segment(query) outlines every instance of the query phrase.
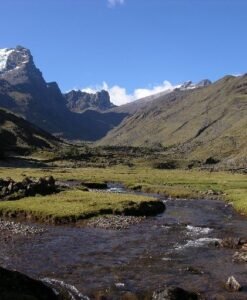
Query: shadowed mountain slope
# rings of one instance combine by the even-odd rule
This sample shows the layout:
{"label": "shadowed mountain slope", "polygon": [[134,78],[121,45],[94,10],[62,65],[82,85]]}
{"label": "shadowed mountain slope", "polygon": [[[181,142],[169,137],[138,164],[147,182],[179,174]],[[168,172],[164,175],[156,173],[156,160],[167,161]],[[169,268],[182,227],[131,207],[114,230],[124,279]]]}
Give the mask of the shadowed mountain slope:
{"label": "shadowed mountain slope", "polygon": [[[39,69],[37,69],[33,61],[33,57],[28,49],[19,46],[13,49],[0,49],[0,107],[6,108],[19,115],[47,131],[67,139],[76,139],[93,141],[102,138],[107,132],[120,123],[127,114],[111,112],[102,113],[96,110],[84,110],[80,113],[72,112],[67,106],[68,102],[55,82],[50,83],[46,83]],[[107,95],[95,94],[89,94],[89,99],[94,98],[95,101],[89,101],[87,108],[95,108],[98,104],[101,108],[105,105],[112,106],[107,99]],[[83,94],[85,98],[88,95]]]}
{"label": "shadowed mountain slope", "polygon": [[43,130],[23,119],[3,109],[0,109],[0,137],[1,143],[0,148],[0,152],[13,152],[21,154],[31,150],[38,149],[51,149],[59,145],[61,142],[53,136]]}

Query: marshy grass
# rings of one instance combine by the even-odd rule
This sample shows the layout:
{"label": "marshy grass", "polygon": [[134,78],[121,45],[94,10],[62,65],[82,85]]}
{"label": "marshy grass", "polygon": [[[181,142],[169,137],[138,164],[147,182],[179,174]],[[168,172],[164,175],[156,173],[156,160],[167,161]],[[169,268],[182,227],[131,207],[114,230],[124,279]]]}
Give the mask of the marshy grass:
{"label": "marshy grass", "polygon": [[126,210],[131,210],[134,214],[139,212],[141,202],[142,203],[157,202],[156,198],[135,195],[131,194],[119,194],[99,192],[87,192],[75,189],[67,190],[53,195],[43,196],[27,197],[17,201],[6,201],[0,202],[0,215],[7,217],[22,217],[27,219],[29,218],[35,220],[56,223],[63,223],[74,222],[81,219],[85,219],[103,214],[121,214],[126,212]]}
{"label": "marshy grass", "polygon": [[176,198],[176,197],[187,198],[213,197],[215,195],[232,203],[236,210],[247,215],[247,176],[243,174],[232,173],[228,172],[213,172],[197,170],[159,170],[146,167],[134,167],[116,166],[107,168],[55,168],[35,169],[13,168],[0,168],[0,177],[10,177],[16,180],[21,180],[27,175],[37,177],[53,175],[58,180],[65,180],[74,179],[86,182],[119,182],[124,184],[127,188],[136,189],[147,192],[160,194]]}

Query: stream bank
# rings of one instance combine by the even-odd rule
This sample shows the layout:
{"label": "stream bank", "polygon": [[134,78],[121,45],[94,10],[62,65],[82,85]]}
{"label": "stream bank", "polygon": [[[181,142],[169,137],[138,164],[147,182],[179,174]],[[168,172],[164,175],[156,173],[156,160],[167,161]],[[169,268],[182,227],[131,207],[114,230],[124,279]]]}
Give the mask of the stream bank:
{"label": "stream bank", "polygon": [[[35,224],[39,230],[43,230],[42,234],[26,235],[17,235],[8,240],[1,239],[0,265],[10,269],[15,269],[35,278],[47,278],[75,286],[81,294],[88,295],[90,299],[151,299],[154,291],[162,290],[169,286],[176,286],[196,293],[205,299],[247,300],[247,274],[246,263],[234,262],[233,257],[237,249],[229,247],[218,247],[220,242],[231,237],[245,237],[247,230],[247,219],[235,212],[231,206],[226,205],[223,201],[202,199],[195,200],[183,199],[163,199],[167,209],[163,214],[146,218],[122,230],[113,228],[81,227],[76,225],[56,226]],[[242,284],[242,291],[232,293],[226,290],[225,283],[230,276],[234,276]]]}

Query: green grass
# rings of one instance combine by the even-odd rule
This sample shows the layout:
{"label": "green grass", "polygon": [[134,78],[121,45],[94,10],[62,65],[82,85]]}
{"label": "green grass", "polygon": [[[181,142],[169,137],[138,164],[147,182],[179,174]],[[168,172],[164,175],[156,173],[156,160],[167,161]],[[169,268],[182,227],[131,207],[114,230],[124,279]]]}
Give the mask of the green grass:
{"label": "green grass", "polygon": [[40,221],[59,223],[63,223],[74,222],[81,219],[84,219],[102,214],[121,214],[127,209],[132,209],[138,212],[140,204],[144,202],[158,202],[155,198],[140,196],[129,194],[122,194],[91,192],[87,192],[79,190],[69,190],[47,196],[28,197],[17,201],[8,201],[0,202],[0,215],[4,216],[29,218]]}
{"label": "green grass", "polygon": [[213,197],[208,195],[208,191],[213,191],[221,195],[221,197],[227,201],[232,202],[234,207],[240,212],[247,215],[247,176],[242,174],[236,174],[225,172],[211,172],[196,170],[159,170],[146,167],[140,167],[130,168],[122,166],[108,168],[60,168],[40,169],[6,168],[0,168],[0,177],[11,177],[19,180],[23,179],[25,175],[37,177],[52,175],[57,179],[74,179],[91,182],[120,182],[130,188],[139,188],[143,191],[154,193],[158,193],[173,197],[193,198],[206,197]]}

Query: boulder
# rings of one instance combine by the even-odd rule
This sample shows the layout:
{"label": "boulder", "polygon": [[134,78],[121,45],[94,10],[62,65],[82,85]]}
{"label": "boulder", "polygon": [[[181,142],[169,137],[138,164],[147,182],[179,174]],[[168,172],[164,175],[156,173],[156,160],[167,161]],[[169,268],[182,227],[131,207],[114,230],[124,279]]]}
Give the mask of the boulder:
{"label": "boulder", "polygon": [[12,300],[16,299],[23,300],[56,300],[60,299],[56,295],[51,288],[48,287],[43,283],[37,280],[31,278],[27,276],[15,271],[11,271],[0,267],[0,300]]}
{"label": "boulder", "polygon": [[238,238],[233,237],[229,237],[229,238],[222,239],[221,243],[220,241],[220,246],[226,248],[236,249],[240,249],[243,245],[247,243],[247,238],[243,238],[241,237],[242,238],[236,237]]}
{"label": "boulder", "polygon": [[225,286],[228,291],[235,292],[240,291],[242,287],[241,286],[237,280],[236,280],[234,276],[230,276],[232,277],[229,277],[227,281]]}
{"label": "boulder", "polygon": [[243,251],[244,252],[235,252],[233,256],[233,261],[236,262],[243,263],[247,263],[247,252]]}
{"label": "boulder", "polygon": [[55,193],[56,191],[55,179],[51,176],[47,177],[42,177],[35,181],[27,177],[21,182],[16,182],[11,179],[10,178],[5,180],[1,179],[0,182],[0,199],[3,200],[17,200],[26,196],[35,196],[36,194],[45,195]]}
{"label": "boulder", "polygon": [[241,248],[242,251],[246,251],[247,253],[247,243],[244,243]]}
{"label": "boulder", "polygon": [[[158,201],[146,201],[138,203],[137,203],[130,201],[127,206],[123,211],[123,214],[127,216],[152,216],[163,213],[164,212],[166,208],[165,204],[161,201],[157,200]],[[117,210],[115,213],[118,214]]]}
{"label": "boulder", "polygon": [[43,177],[39,178],[40,179],[36,182],[32,182],[27,185],[27,196],[35,196],[36,194],[45,195],[54,193],[56,191],[55,182],[54,178],[52,176],[47,178]]}
{"label": "boulder", "polygon": [[152,300],[197,300],[199,299],[199,295],[197,293],[190,291],[185,290],[179,287],[169,287],[161,291],[154,292],[152,298]]}

